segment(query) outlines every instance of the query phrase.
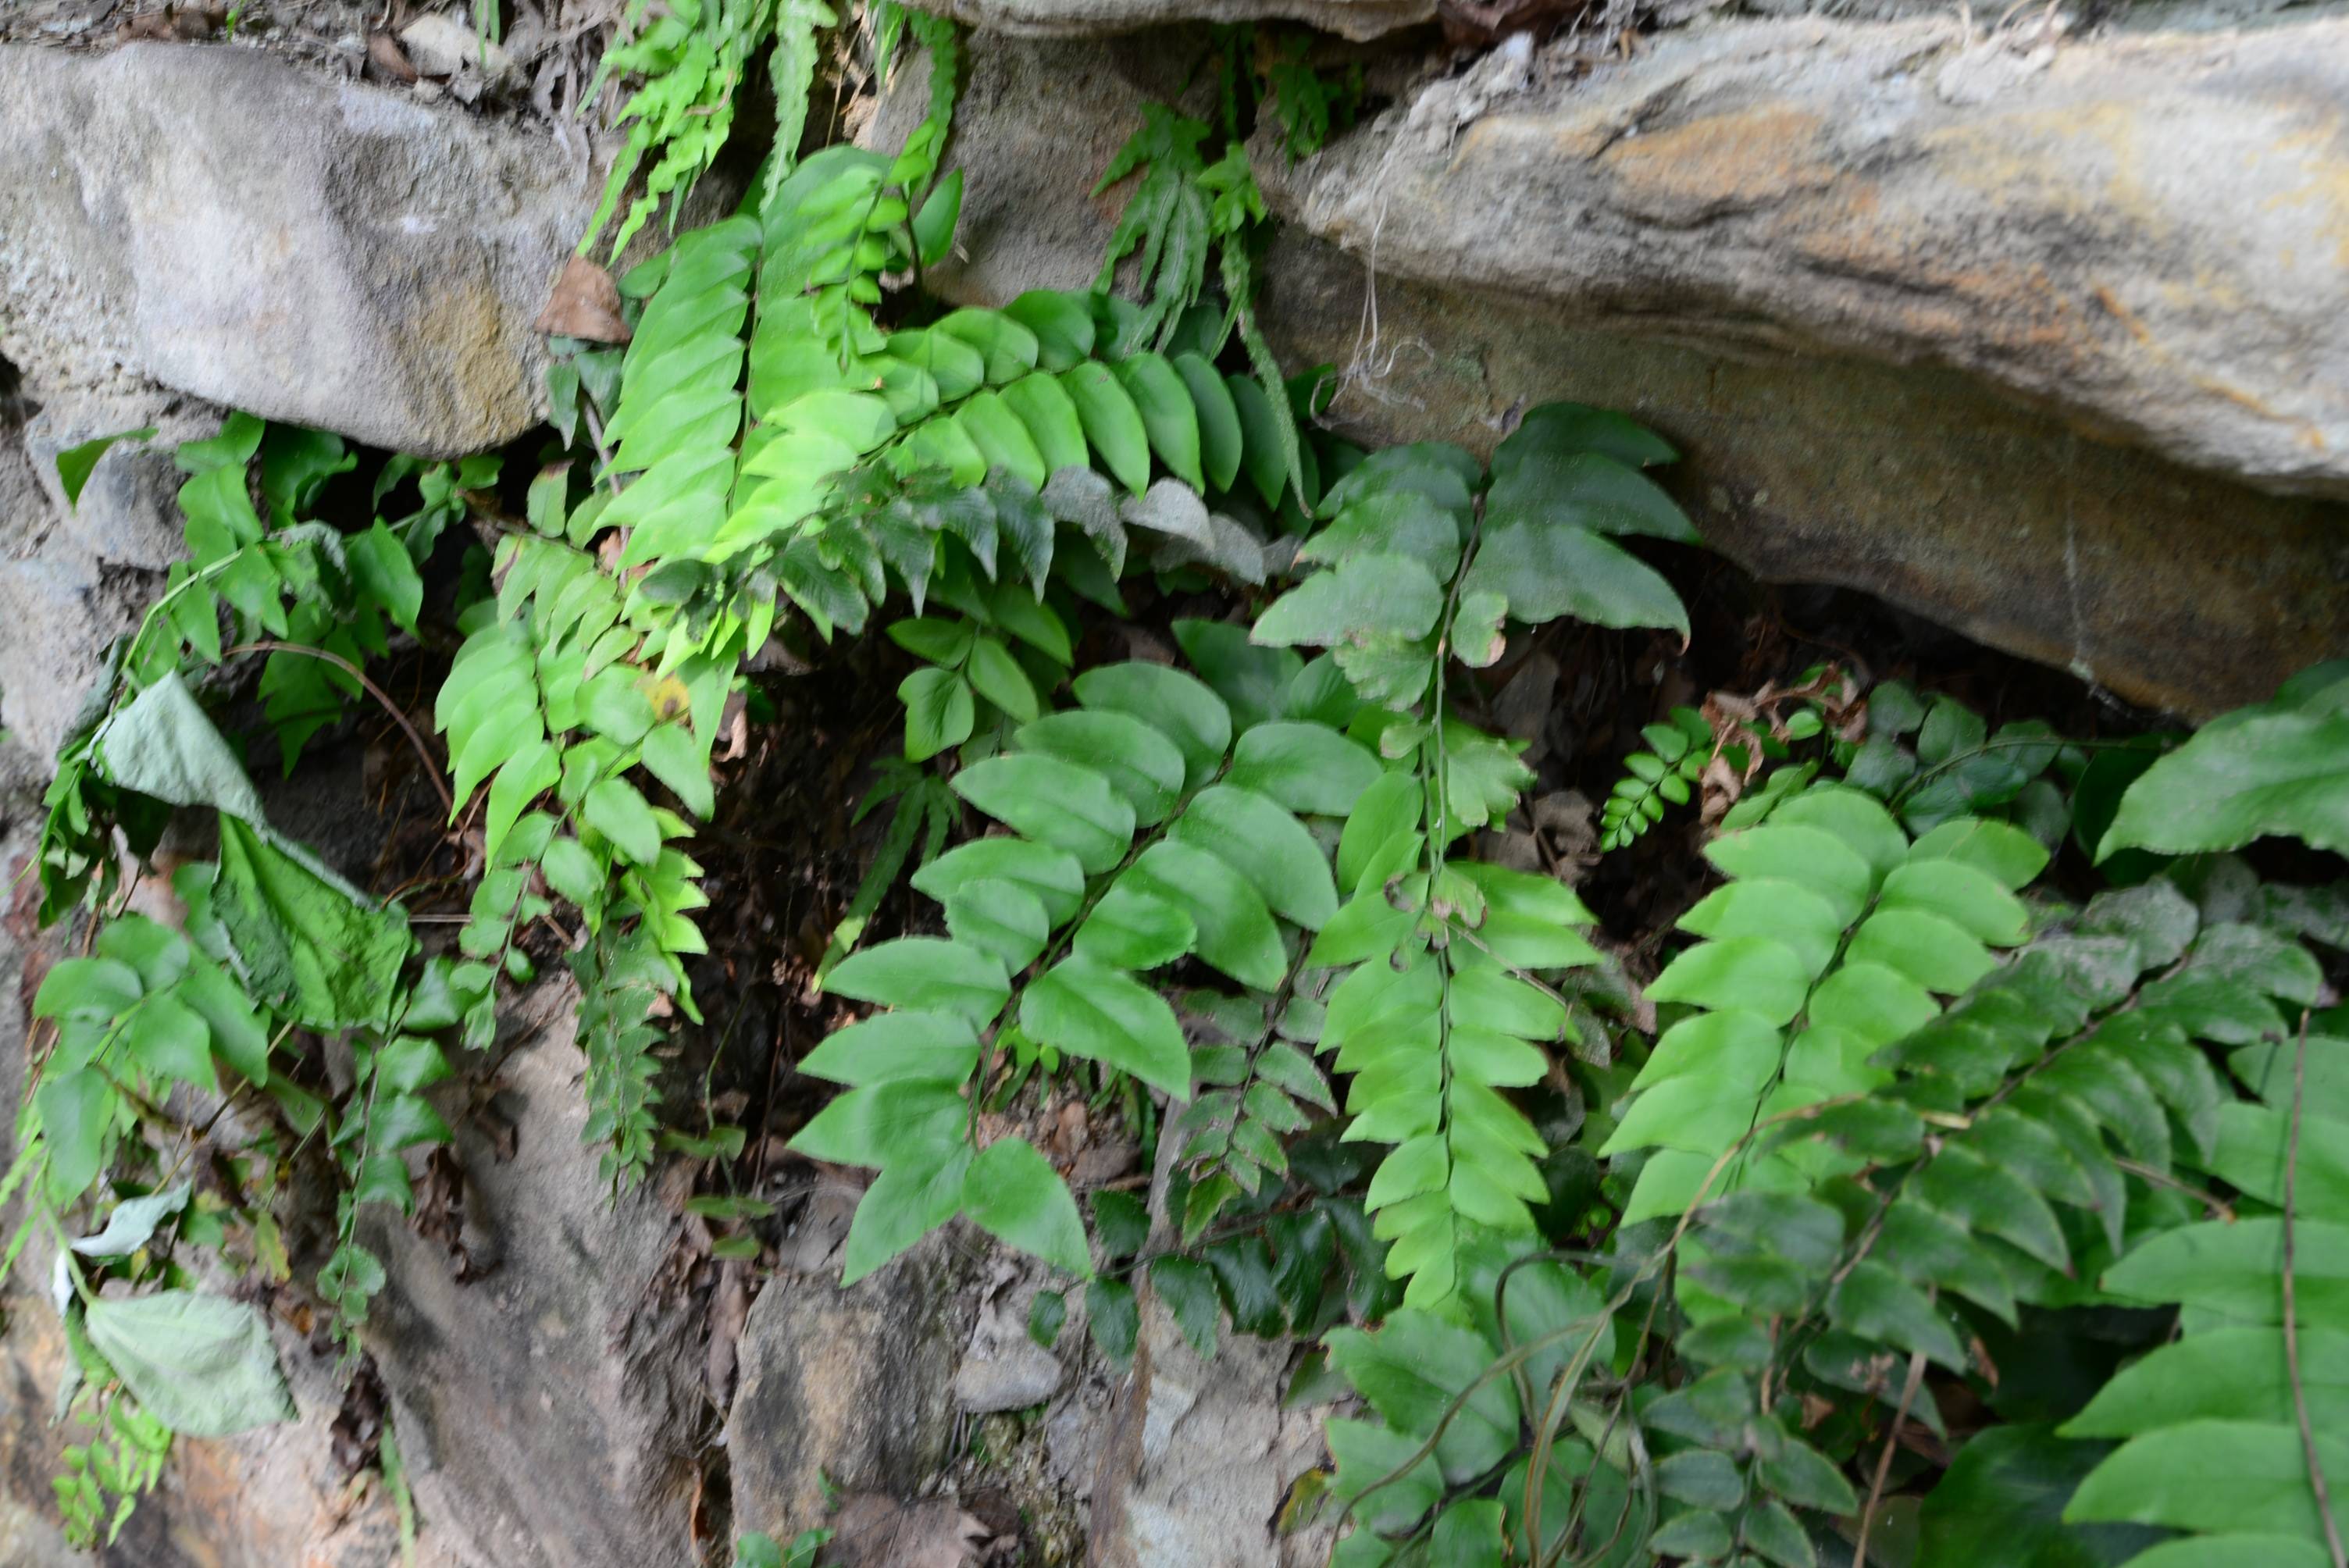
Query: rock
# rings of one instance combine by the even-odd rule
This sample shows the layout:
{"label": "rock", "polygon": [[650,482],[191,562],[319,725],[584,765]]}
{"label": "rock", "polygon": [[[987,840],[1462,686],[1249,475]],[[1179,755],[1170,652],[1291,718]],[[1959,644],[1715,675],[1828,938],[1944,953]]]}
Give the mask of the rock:
{"label": "rock", "polygon": [[589,171],[549,139],[414,101],[412,95],[323,77],[262,50],[138,44],[98,56],[1,45],[0,348],[38,396],[150,383],[279,420],[334,430],[376,446],[445,457],[502,444],[537,420],[543,346],[532,326],[597,193]]}
{"label": "rock", "polygon": [[1015,34],[1097,36],[1127,33],[1160,24],[1185,21],[1232,23],[1291,20],[1350,39],[1365,39],[1435,18],[1437,0],[912,0],[920,8],[950,16],[968,26]]}
{"label": "rock", "polygon": [[1318,1568],[1327,1560],[1330,1536],[1321,1529],[1278,1538],[1272,1526],[1292,1482],[1324,1459],[1319,1418],[1311,1412],[1284,1412],[1280,1407],[1290,1346],[1243,1336],[1226,1324],[1213,1360],[1201,1362],[1154,1294],[1144,1291],[1135,1364],[1110,1414],[1092,1491],[1092,1563],[1097,1568]]}
{"label": "rock", "polygon": [[[1035,1342],[1027,1332],[1028,1315],[1041,1281],[1032,1276],[1038,1272],[1005,1259],[997,1267],[992,1288],[979,1310],[968,1351],[953,1380],[956,1403],[966,1414],[981,1415],[1030,1408],[1050,1399],[1063,1381],[1064,1369],[1055,1355]],[[1071,1332],[1064,1323],[1062,1335]]]}
{"label": "rock", "polygon": [[[445,1249],[379,1210],[367,1212],[364,1239],[384,1258],[391,1284],[375,1303],[365,1336],[388,1391],[426,1535],[460,1568],[687,1568],[698,1466],[715,1424],[704,1394],[700,1324],[668,1267],[683,1234],[678,1218],[647,1184],[612,1198],[597,1173],[597,1150],[580,1141],[585,1116],[573,1033],[574,992],[566,979],[547,981],[517,1001],[501,1027],[512,1047],[498,1074],[495,1116],[451,1116],[465,1176],[464,1228],[486,1275],[460,1283]],[[503,1120],[511,1140],[491,1136]]]}
{"label": "rock", "polygon": [[966,1286],[973,1271],[952,1229],[845,1290],[839,1286],[837,1270],[775,1277],[753,1304],[740,1344],[740,1384],[725,1429],[737,1531],[763,1531],[782,1541],[825,1520],[827,1485],[907,1501],[947,1458],[956,1419],[954,1377],[973,1316]]}
{"label": "rock", "polygon": [[[172,400],[150,393],[69,396],[48,403],[20,423],[13,423],[0,402],[0,721],[35,763],[46,765],[100,670],[109,644],[136,624],[161,587],[164,570],[183,552],[176,493],[184,478],[171,464],[176,440],[210,435],[217,423],[201,409],[191,414]],[[67,507],[55,466],[57,453],[88,439],[148,425],[160,426],[159,437],[146,443],[120,442],[105,453],[87,480],[77,507]]]}
{"label": "rock", "polygon": [[445,12],[433,12],[418,18],[400,30],[399,41],[416,72],[425,77],[450,77],[471,68],[492,85],[507,85],[519,79],[520,72],[512,56],[501,43],[488,39]]}
{"label": "rock", "polygon": [[[1559,301],[1398,277],[1387,263],[1405,228],[1439,222],[1436,202],[1458,201],[1449,224],[1508,226],[1512,195],[1486,185],[1469,201],[1431,182],[1410,220],[1392,214],[1359,260],[1285,223],[1258,267],[1261,319],[1286,364],[1335,363],[1343,380],[1326,423],[1365,442],[1445,438],[1487,453],[1526,406],[1564,398],[1629,409],[1687,454],[1666,479],[1716,547],[1763,578],[1858,587],[1999,648],[2071,669],[2133,701],[2200,716],[2266,696],[2284,676],[2319,657],[2349,653],[2349,512],[2333,501],[2266,494],[2056,421],[1973,373],[1933,365],[1898,366],[1754,343],[1760,313],[1733,353],[1709,325],[1673,313],[1593,326]],[[1136,122],[1146,95],[1174,90],[1149,41],[1037,41],[977,36],[953,153],[967,170],[962,254],[925,278],[960,304],[999,304],[1029,287],[1090,287],[1122,195],[1076,201]],[[893,87],[868,136],[890,146],[919,118],[924,84],[909,70]],[[1356,213],[1323,168],[1332,155],[1301,169],[1296,183]],[[1952,321],[1970,315],[1964,298],[1927,293]],[[1279,188],[1278,157],[1258,152],[1259,179]],[[1687,155],[1691,179],[1711,167],[1700,149]],[[1462,139],[1463,157],[1477,156],[1477,127]],[[1409,244],[1428,254],[1440,236],[1421,233]],[[1537,185],[1545,154],[1523,152]],[[2347,356],[2310,377],[2342,376]],[[2348,314],[2321,330],[2349,332]],[[2298,312],[2301,291],[2276,304]]]}
{"label": "rock", "polygon": [[1849,356],[1888,365],[1939,364],[2056,412],[2080,430],[2280,491],[2349,496],[2349,278],[2337,255],[2349,224],[2349,143],[2335,109],[2349,91],[2349,18],[2223,35],[2158,35],[2087,39],[2017,54],[2002,39],[1961,46],[1946,17],[1898,23],[1756,22],[1661,33],[1630,57],[1576,77],[1537,57],[1526,89],[1480,107],[1459,102],[1459,83],[1439,82],[1291,171],[1260,156],[1257,170],[1278,209],[1310,232],[1376,261],[1379,274],[1498,293],[1551,306],[1558,320],[1702,340],[1733,350]]}

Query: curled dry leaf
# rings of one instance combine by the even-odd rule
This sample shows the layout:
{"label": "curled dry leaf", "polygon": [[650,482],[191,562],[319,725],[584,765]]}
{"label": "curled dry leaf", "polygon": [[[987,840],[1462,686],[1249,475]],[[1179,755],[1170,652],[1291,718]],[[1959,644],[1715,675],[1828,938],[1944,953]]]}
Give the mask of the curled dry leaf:
{"label": "curled dry leaf", "polygon": [[367,46],[368,62],[376,73],[388,79],[404,84],[411,84],[419,78],[419,72],[395,37],[386,32],[375,32],[368,35]]}
{"label": "curled dry leaf", "polygon": [[600,343],[626,344],[633,333],[619,313],[620,300],[614,280],[604,268],[582,256],[571,256],[535,325],[540,332]]}

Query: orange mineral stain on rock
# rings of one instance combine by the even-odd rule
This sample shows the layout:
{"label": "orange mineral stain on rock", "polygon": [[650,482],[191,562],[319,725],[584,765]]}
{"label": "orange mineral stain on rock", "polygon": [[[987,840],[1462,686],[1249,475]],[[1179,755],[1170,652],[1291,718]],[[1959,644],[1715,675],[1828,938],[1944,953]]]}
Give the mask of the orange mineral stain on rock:
{"label": "orange mineral stain on rock", "polygon": [[1619,181],[1618,202],[1662,222],[1692,222],[1731,211],[1761,208],[1833,185],[1846,172],[1825,150],[1826,123],[1817,114],[1785,106],[1762,105],[1620,139],[1599,160]]}

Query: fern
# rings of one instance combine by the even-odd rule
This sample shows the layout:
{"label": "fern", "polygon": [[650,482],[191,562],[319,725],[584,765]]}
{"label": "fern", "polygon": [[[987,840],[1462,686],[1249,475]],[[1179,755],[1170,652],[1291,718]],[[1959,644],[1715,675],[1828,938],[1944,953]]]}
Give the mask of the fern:
{"label": "fern", "polygon": [[1668,715],[1669,722],[1647,726],[1640,733],[1652,750],[1630,753],[1625,759],[1626,776],[1616,783],[1601,809],[1599,848],[1610,851],[1632,841],[1662,819],[1667,806],[1686,804],[1691,798],[1691,786],[1699,779],[1714,754],[1712,727],[1698,710],[1676,706]]}
{"label": "fern", "polygon": [[614,76],[635,75],[645,80],[614,118],[629,129],[607,177],[605,190],[577,247],[581,256],[591,253],[647,158],[654,159],[642,194],[631,204],[609,251],[616,257],[667,198],[672,217],[730,137],[735,96],[758,52],[772,38],[771,72],[779,111],[771,181],[797,155],[816,57],[816,35],[837,21],[823,0],[666,0],[657,12],[648,0],[630,0],[622,26],[627,42],[615,41],[602,57],[587,97],[591,105]]}
{"label": "fern", "polygon": [[[1930,1021],[1940,1010],[1935,997],[1964,992],[1993,966],[1991,947],[2023,941],[2028,916],[2009,890],[2031,881],[2048,858],[2040,844],[2005,824],[1961,819],[1912,843],[1881,806],[1855,789],[1815,788],[1777,807],[1762,825],[1722,835],[1704,853],[1733,879],[1681,918],[1682,928],[1707,938],[1674,959],[1647,989],[1650,999],[1699,1009],[1663,1033],[1635,1086],[1634,1099],[1601,1155],[1651,1149],[1623,1216],[1627,1222],[1682,1211],[1723,1152],[1741,1143],[1756,1122],[1793,1107],[1882,1087],[1883,1076],[1867,1064],[1876,1050]],[[1740,1160],[1723,1187],[1785,1188],[1801,1179],[1779,1159]]]}
{"label": "fern", "polygon": [[882,1167],[848,1239],[847,1278],[870,1272],[957,1212],[1074,1274],[1092,1274],[1073,1202],[1040,1154],[1010,1138],[976,1152],[952,1132],[968,1115],[962,1087],[987,1055],[1019,1041],[1123,1073],[1179,1100],[1191,1098],[1191,1056],[1173,1009],[1136,975],[1193,954],[1245,986],[1277,988],[1288,964],[1281,929],[1316,927],[1337,905],[1325,860],[1283,801],[1241,784],[1228,708],[1197,679],[1154,665],[1132,664],[1087,670],[1074,684],[1080,707],[1021,724],[1009,750],[965,768],[952,780],[956,793],[1012,830],[947,851],[915,875],[915,887],[943,903],[949,938],[903,938],[852,955],[827,977],[827,990],[893,1009],[833,1037],[802,1068],[852,1086],[798,1136],[793,1146],[819,1158]]}

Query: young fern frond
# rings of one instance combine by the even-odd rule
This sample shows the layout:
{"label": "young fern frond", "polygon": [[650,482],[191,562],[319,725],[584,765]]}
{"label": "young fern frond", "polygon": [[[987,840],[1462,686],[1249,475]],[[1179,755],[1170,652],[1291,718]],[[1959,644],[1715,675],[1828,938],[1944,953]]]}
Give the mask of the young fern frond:
{"label": "young fern frond", "polygon": [[1698,710],[1678,706],[1671,710],[1668,723],[1651,724],[1640,731],[1651,750],[1630,753],[1625,759],[1626,776],[1617,782],[1601,808],[1599,848],[1603,851],[1621,848],[1640,837],[1662,818],[1668,806],[1685,805],[1714,751],[1711,727]]}

